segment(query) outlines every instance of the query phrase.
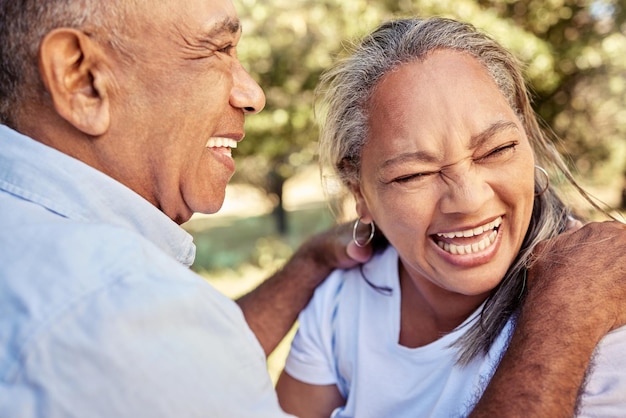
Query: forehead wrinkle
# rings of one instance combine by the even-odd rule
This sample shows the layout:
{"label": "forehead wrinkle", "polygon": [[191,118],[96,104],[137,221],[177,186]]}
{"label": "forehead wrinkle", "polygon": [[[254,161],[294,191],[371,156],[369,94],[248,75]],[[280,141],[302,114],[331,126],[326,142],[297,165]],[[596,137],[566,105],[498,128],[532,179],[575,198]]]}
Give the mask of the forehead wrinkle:
{"label": "forehead wrinkle", "polygon": [[[519,130],[516,124],[510,121],[497,121],[478,134],[472,136],[470,139],[469,149],[475,149],[492,137],[501,132],[508,130]],[[380,169],[383,170],[390,166],[406,162],[414,162],[435,163],[438,161],[438,157],[426,151],[420,150],[421,151],[410,152],[401,154],[383,162]]]}
{"label": "forehead wrinkle", "polygon": [[193,50],[197,50],[209,47],[213,48],[220,47],[221,37],[225,35],[238,35],[241,31],[241,25],[239,19],[231,17],[226,17],[213,23],[205,30],[195,33],[191,32],[189,27],[185,28],[177,27],[177,31],[183,40],[186,46]]}

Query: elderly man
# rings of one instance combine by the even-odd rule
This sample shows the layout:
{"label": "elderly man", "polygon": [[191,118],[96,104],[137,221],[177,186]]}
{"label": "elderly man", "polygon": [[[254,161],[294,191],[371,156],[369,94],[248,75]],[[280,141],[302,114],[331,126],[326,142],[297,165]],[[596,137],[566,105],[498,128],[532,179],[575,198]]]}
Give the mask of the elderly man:
{"label": "elderly man", "polygon": [[214,213],[222,206],[226,185],[236,168],[230,152],[244,136],[244,117],[262,110],[265,95],[237,60],[236,48],[242,32],[231,0],[165,2],[130,1],[103,2],[98,1],[0,1],[1,96],[0,215],[0,304],[1,308],[0,416],[246,416],[281,416],[266,368],[264,352],[269,353],[282,338],[316,286],[332,269],[350,260],[335,258],[332,235],[317,237],[300,250],[289,264],[264,286],[240,301],[251,328],[237,306],[188,269],[196,252],[190,236],[178,226],[195,212]]}
{"label": "elderly man", "polygon": [[[331,232],[315,237],[303,246],[280,272],[235,304],[188,269],[196,252],[190,236],[178,226],[195,212],[214,213],[222,206],[225,188],[235,169],[230,150],[244,137],[244,116],[259,112],[264,106],[264,94],[237,60],[236,49],[242,32],[231,0],[144,1],[56,0],[0,0],[0,267],[0,416],[155,417],[282,417],[264,360],[283,336],[316,287],[333,268],[348,267],[369,255],[351,246],[347,258],[342,241]],[[581,364],[573,374],[572,383],[581,378],[591,349],[584,346],[562,369]],[[503,382],[482,407],[497,407],[512,386]],[[537,344],[532,358],[539,364],[550,364],[550,346]],[[526,322],[531,323],[546,309],[530,307]],[[547,266],[546,272],[569,276],[567,269]],[[558,294],[559,288],[552,285],[543,295]],[[514,346],[540,342],[536,337]],[[560,323],[570,320],[574,315],[565,315]]]}

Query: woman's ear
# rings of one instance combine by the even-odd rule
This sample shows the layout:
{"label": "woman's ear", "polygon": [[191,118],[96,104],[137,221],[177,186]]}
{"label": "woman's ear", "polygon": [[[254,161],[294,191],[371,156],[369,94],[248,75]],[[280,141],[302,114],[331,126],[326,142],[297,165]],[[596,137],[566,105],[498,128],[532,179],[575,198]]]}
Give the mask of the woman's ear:
{"label": "woman's ear", "polygon": [[373,219],[370,214],[367,204],[361,189],[361,182],[357,179],[359,170],[357,164],[351,159],[346,157],[341,160],[338,165],[338,170],[342,172],[353,173],[350,177],[351,177],[347,184],[350,191],[354,198],[356,212],[360,220],[365,223],[371,223]]}
{"label": "woman's ear", "polygon": [[356,208],[356,212],[361,222],[369,224],[374,220],[371,215],[366,201],[364,197],[362,192],[360,183],[356,182],[351,182],[349,187],[354,198]]}
{"label": "woman's ear", "polygon": [[108,84],[108,74],[105,70],[105,56],[100,47],[84,33],[78,30],[70,28],[58,28],[48,33],[42,41],[39,52],[39,65],[41,77],[52,99],[55,108],[58,114],[79,130],[91,136],[100,136],[108,130],[110,122],[109,102],[106,88]]}

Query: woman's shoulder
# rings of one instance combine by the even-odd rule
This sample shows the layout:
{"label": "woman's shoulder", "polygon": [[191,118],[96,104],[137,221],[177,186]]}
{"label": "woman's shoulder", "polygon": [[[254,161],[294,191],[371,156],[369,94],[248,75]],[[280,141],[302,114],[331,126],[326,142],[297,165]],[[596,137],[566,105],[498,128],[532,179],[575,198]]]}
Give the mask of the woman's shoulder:
{"label": "woman's shoulder", "polygon": [[340,302],[344,304],[348,303],[352,305],[362,298],[372,296],[376,297],[387,294],[393,294],[399,286],[398,271],[398,254],[391,246],[373,256],[367,263],[348,269],[338,269],[332,272],[316,290],[307,310],[317,311],[314,315],[322,315],[331,311]]}
{"label": "woman's shoulder", "polygon": [[367,262],[349,269],[335,269],[318,288],[316,292],[324,294],[329,293],[334,294],[339,289],[345,286],[353,288],[372,287],[395,287],[398,277],[398,255],[396,251],[393,247],[390,246],[377,253]]}
{"label": "woman's shoulder", "polygon": [[607,334],[597,346],[590,365],[583,390],[580,396],[579,409],[579,416],[583,417],[590,416],[622,416],[626,406],[626,378],[624,374],[626,366],[626,325]]}

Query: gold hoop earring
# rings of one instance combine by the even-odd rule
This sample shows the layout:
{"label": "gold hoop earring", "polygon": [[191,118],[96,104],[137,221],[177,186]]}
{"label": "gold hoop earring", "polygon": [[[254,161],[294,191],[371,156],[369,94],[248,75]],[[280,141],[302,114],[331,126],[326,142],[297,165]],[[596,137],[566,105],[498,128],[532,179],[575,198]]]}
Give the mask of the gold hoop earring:
{"label": "gold hoop earring", "polygon": [[539,192],[535,193],[535,197],[539,197],[543,195],[548,189],[550,185],[550,180],[548,172],[542,167],[538,165],[535,165],[535,169],[542,173],[545,178],[546,178],[545,185]]}
{"label": "gold hoop earring", "polygon": [[370,228],[370,232],[368,237],[365,242],[362,243],[358,241],[357,234],[357,232],[358,226],[360,222],[360,218],[355,221],[353,228],[353,232],[352,235],[353,241],[357,246],[362,248],[368,245],[372,240],[374,236],[375,230],[375,226],[373,222],[369,223]]}

